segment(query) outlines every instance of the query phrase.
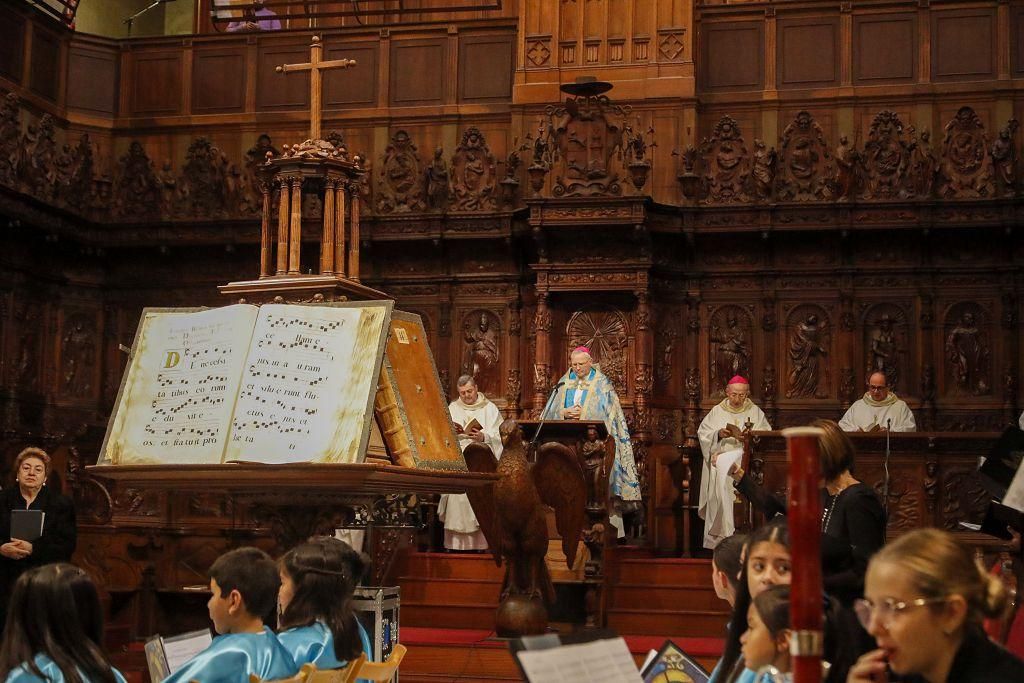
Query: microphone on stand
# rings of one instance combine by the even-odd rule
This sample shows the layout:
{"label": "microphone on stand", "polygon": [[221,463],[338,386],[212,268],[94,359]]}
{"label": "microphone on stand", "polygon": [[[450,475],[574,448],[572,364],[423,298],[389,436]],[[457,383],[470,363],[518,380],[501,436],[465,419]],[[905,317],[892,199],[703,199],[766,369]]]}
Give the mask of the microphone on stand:
{"label": "microphone on stand", "polygon": [[539,437],[540,432],[546,421],[544,416],[547,412],[553,399],[559,388],[565,384],[565,381],[559,381],[553,386],[550,394],[541,415],[541,419],[538,425],[535,433],[527,449],[528,454],[533,448]]}
{"label": "microphone on stand", "polygon": [[888,516],[890,476],[889,471],[890,448],[891,418],[888,418],[886,422],[887,426],[886,433],[886,445],[883,463],[884,472],[883,487],[883,505],[887,519]]}

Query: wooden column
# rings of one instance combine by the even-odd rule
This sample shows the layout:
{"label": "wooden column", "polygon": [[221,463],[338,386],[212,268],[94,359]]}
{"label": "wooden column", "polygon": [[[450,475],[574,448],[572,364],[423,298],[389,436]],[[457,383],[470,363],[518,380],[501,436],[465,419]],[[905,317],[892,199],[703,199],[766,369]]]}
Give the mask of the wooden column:
{"label": "wooden column", "polygon": [[335,182],[331,180],[326,180],[325,185],[323,215],[323,234],[321,246],[321,253],[320,274],[327,275],[333,274],[334,270],[335,242],[335,223],[334,198]]}
{"label": "wooden column", "polygon": [[289,202],[291,177],[280,177],[280,195],[278,221],[277,250],[276,275],[283,275],[287,272],[288,262],[289,226]]}
{"label": "wooden column", "polygon": [[288,275],[299,274],[300,270],[301,228],[301,199],[302,177],[293,177],[291,190],[290,225],[290,236],[288,252]]}
{"label": "wooden column", "polygon": [[648,290],[642,289],[634,292],[638,302],[635,316],[636,328],[635,376],[634,415],[635,432],[632,438],[647,443],[650,439],[650,423],[649,404],[652,396],[653,374],[651,363],[654,343],[650,324],[651,316]]}
{"label": "wooden column", "polygon": [[342,181],[339,181],[334,189],[335,195],[335,255],[336,273],[347,278],[346,249],[346,229],[345,225],[346,209],[346,190]]}
{"label": "wooden column", "polygon": [[[548,305],[549,294],[546,288],[538,291],[534,323],[536,338],[534,364],[534,387],[533,418],[538,419],[543,411],[548,397],[548,386],[550,382],[550,354],[549,347],[550,341],[551,315]],[[538,278],[545,277],[545,273],[540,273]]]}
{"label": "wooden column", "polygon": [[260,267],[260,278],[264,278],[271,275],[273,248],[270,224],[270,213],[271,209],[270,194],[270,187],[266,184],[261,182],[260,186],[262,197],[261,224],[261,244]]}
{"label": "wooden column", "polygon": [[360,200],[359,195],[360,183],[352,183],[350,240],[348,254],[348,271],[347,276],[356,282],[360,282],[359,271],[360,216],[359,204]]}

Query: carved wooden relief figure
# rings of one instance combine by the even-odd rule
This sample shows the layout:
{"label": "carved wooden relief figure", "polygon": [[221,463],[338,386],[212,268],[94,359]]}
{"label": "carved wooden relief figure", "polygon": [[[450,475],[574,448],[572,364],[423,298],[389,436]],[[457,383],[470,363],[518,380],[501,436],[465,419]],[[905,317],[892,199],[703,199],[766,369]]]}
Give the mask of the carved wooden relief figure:
{"label": "carved wooden relief figure", "polygon": [[[270,158],[280,156],[280,151],[273,145],[271,137],[264,132],[258,138],[254,146],[246,151],[244,163],[245,173],[245,189],[242,208],[243,213],[250,213],[257,214],[262,210],[262,180],[259,167]],[[276,193],[272,193],[272,200],[276,197]]]}
{"label": "carved wooden relief figure", "polygon": [[773,148],[769,149],[761,139],[754,139],[753,167],[751,173],[753,193],[758,200],[766,200],[771,197],[774,184],[777,156],[777,151]]}
{"label": "carved wooden relief figure", "polygon": [[96,327],[94,317],[88,312],[78,312],[67,317],[61,341],[61,390],[74,397],[87,398],[93,396],[96,354]]}
{"label": "carved wooden relief figure", "polygon": [[725,385],[732,376],[739,375],[749,378],[751,366],[751,345],[750,332],[752,328],[752,321],[749,315],[738,306],[727,306],[719,308],[711,317],[709,334],[710,348],[710,387],[714,395],[724,394]]}
{"label": "carved wooden relief figure", "polygon": [[466,130],[452,160],[452,181],[451,200],[455,211],[490,211],[496,209],[495,191],[496,187],[496,161],[488,146],[482,133],[475,126]]}
{"label": "carved wooden relief figure", "polygon": [[658,312],[658,322],[655,335],[655,352],[654,357],[656,368],[654,375],[655,388],[659,392],[670,392],[673,385],[673,361],[678,338],[680,334],[679,323],[679,317],[671,308],[666,306]]}
{"label": "carved wooden relief figure", "polygon": [[865,367],[867,373],[880,371],[885,373],[890,388],[897,392],[903,379],[904,361],[908,353],[906,325],[906,315],[899,307],[889,304],[881,304],[870,308],[864,318],[864,332],[866,360]]}
{"label": "carved wooden relief figure", "polygon": [[430,165],[426,171],[426,183],[427,199],[432,209],[443,210],[447,204],[449,192],[449,172],[447,164],[443,158],[444,152],[443,147],[439,146],[436,149]]}
{"label": "carved wooden relief figure", "polygon": [[936,179],[940,169],[940,163],[932,146],[929,130],[923,130],[917,138],[912,155],[910,175],[910,185],[917,196],[923,198],[931,198],[934,192]]}
{"label": "carved wooden relief figure", "polygon": [[945,346],[952,393],[959,395],[991,395],[990,347],[987,330],[978,328],[980,318],[984,327],[986,318],[980,306],[972,303],[963,303],[951,308],[947,316]]}
{"label": "carved wooden relief figure", "polygon": [[499,323],[496,316],[488,311],[478,310],[469,314],[463,327],[463,335],[465,346],[462,372],[473,376],[480,391],[496,397],[500,391],[500,378]]}
{"label": "carved wooden relief figure", "polygon": [[872,122],[863,155],[863,161],[865,173],[865,186],[863,195],[865,199],[902,199],[910,197],[913,191],[906,180],[910,165],[912,146],[903,140],[903,126],[898,116],[891,111],[883,110],[876,115]]}
{"label": "carved wooden relief figure", "polygon": [[418,212],[425,209],[422,166],[418,155],[417,148],[405,130],[399,130],[394,134],[382,160],[376,191],[376,211],[382,214]]}
{"label": "carved wooden relief figure", "polygon": [[625,315],[617,309],[579,310],[571,316],[566,329],[566,346],[563,358],[557,361],[561,364],[566,364],[572,349],[582,345],[589,348],[595,363],[599,364],[602,372],[611,380],[622,399],[628,390],[627,377],[627,352],[629,337],[629,329]]}
{"label": "carved wooden relief figure", "polygon": [[1014,196],[1016,183],[1015,176],[1016,172],[1017,154],[1014,136],[1019,125],[1016,119],[1011,119],[1001,131],[993,144],[991,152],[996,176],[999,186],[999,192],[1004,196]]}
{"label": "carved wooden relief figure", "polygon": [[51,114],[44,114],[36,125],[29,125],[22,146],[23,153],[19,166],[21,180],[34,195],[45,200],[51,200],[56,182],[55,172],[57,151],[54,122]]}
{"label": "carved wooden relief figure", "polygon": [[735,120],[728,116],[724,116],[717,123],[710,138],[705,138],[700,147],[704,171],[704,183],[707,203],[747,202],[750,198],[747,192],[751,168],[751,158],[741,135],[739,127]]}
{"label": "carved wooden relief figure", "polygon": [[160,184],[154,172],[152,163],[141,143],[133,140],[127,153],[120,158],[116,188],[115,211],[118,216],[128,218],[142,218],[159,213],[161,198]]}
{"label": "carved wooden relief figure", "polygon": [[830,199],[833,195],[828,183],[835,177],[834,164],[821,128],[808,111],[800,111],[783,133],[779,155],[779,168],[777,194],[779,199],[793,201],[812,201]]}
{"label": "carved wooden relief figure", "polygon": [[16,93],[10,92],[4,98],[0,108],[0,181],[8,185],[13,185],[17,177],[17,166],[19,157],[21,140],[20,103]]}
{"label": "carved wooden relief figure", "polygon": [[977,114],[971,107],[965,106],[960,108],[955,117],[946,124],[943,143],[941,171],[942,179],[939,188],[939,195],[943,198],[991,198],[995,192],[992,162],[984,126]]}
{"label": "carved wooden relief figure", "polygon": [[41,304],[27,299],[21,299],[16,302],[14,309],[15,324],[14,328],[20,332],[20,336],[17,341],[17,360],[14,368],[13,379],[17,386],[24,389],[33,390],[39,388],[40,361],[40,351],[42,316]]}
{"label": "carved wooden relief figure", "polygon": [[[801,316],[795,324],[791,323],[788,352],[789,368],[786,398],[825,398],[827,394],[828,377],[829,329],[828,321],[823,312],[810,312]],[[817,307],[802,307],[805,309]]]}

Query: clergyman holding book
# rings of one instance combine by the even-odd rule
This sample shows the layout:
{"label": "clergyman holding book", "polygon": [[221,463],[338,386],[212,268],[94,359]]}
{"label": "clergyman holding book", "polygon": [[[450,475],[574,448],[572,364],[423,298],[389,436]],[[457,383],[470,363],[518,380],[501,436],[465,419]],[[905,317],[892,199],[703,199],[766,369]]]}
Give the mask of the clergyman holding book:
{"label": "clergyman holding book", "polygon": [[698,436],[702,453],[702,472],[698,514],[705,521],[703,547],[712,548],[735,532],[733,480],[728,472],[739,463],[744,448],[740,439],[745,424],[751,421],[754,430],[763,431],[772,430],[763,412],[749,397],[750,389],[748,381],[740,375],[731,378],[726,388],[726,398],[708,412],[698,428]]}
{"label": "clergyman holding book", "polygon": [[[457,381],[459,398],[449,404],[449,411],[462,449],[474,442],[489,446],[496,459],[500,458],[503,449],[499,432],[502,417],[497,408],[478,388],[473,376],[463,375]],[[439,517],[444,524],[444,544],[447,549],[457,551],[480,551],[488,549],[488,544],[481,530],[468,498],[465,494],[442,495],[438,510]]]}

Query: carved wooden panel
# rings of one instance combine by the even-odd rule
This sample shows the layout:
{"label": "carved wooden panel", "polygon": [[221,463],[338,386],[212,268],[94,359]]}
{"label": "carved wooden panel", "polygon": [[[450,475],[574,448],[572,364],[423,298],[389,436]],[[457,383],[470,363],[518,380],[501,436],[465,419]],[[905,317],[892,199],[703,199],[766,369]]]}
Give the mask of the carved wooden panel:
{"label": "carved wooden panel", "polygon": [[728,380],[737,374],[747,378],[752,388],[757,386],[756,380],[752,375],[754,364],[754,321],[750,307],[736,304],[727,304],[716,306],[708,306],[707,355],[706,363],[708,383],[707,394],[714,398],[722,398]]}
{"label": "carved wooden panel", "polygon": [[57,394],[63,398],[85,402],[94,400],[100,395],[99,387],[101,340],[100,330],[101,320],[98,310],[84,308],[67,308],[61,310],[58,332],[58,360]]}
{"label": "carved wooden panel", "polygon": [[994,330],[991,310],[976,301],[961,301],[948,306],[943,317],[942,333],[942,348],[945,359],[946,374],[943,394],[964,399],[972,397],[990,397],[995,393],[994,384],[997,380],[993,373]]}
{"label": "carved wooden panel", "polygon": [[29,87],[35,93],[53,102],[58,101],[61,78],[61,58],[62,42],[58,35],[40,28],[38,24],[34,28],[31,45]]}
{"label": "carved wooden panel", "polygon": [[26,22],[22,17],[9,11],[0,11],[0,75],[17,83],[21,81],[24,62],[24,45]]}
{"label": "carved wooden panel", "polygon": [[839,84],[838,51],[839,22],[838,17],[824,18],[778,19],[778,88],[822,87]]}
{"label": "carved wooden panel", "polygon": [[555,358],[555,372],[559,375],[564,371],[559,364],[566,364],[572,350],[581,345],[589,348],[595,363],[600,365],[601,370],[614,384],[621,400],[625,400],[629,394],[629,349],[631,338],[629,323],[625,314],[617,308],[602,308],[586,309],[573,313],[566,326],[565,346],[564,355]]}
{"label": "carved wooden panel", "polygon": [[470,375],[474,377],[480,390],[492,399],[500,398],[504,389],[503,364],[504,357],[502,341],[502,326],[500,317],[496,312],[485,309],[475,309],[464,313],[461,317],[462,323],[459,328],[460,342],[456,347],[459,353],[458,360],[458,374]]}
{"label": "carved wooden panel", "polygon": [[1011,69],[1015,75],[1024,74],[1024,7],[1014,7],[1012,11],[1010,24],[1011,46]]}
{"label": "carved wooden panel", "polygon": [[996,9],[992,7],[942,11],[933,11],[931,15],[932,76],[933,80],[975,80],[995,76],[996,54]]}
{"label": "carved wooden panel", "polygon": [[342,70],[329,70],[323,74],[323,101],[325,108],[342,107],[364,107],[376,105],[378,93],[378,70],[379,43],[373,42],[341,41],[337,43],[328,41],[325,51],[325,59],[334,60],[343,58],[356,60],[357,66]]}
{"label": "carved wooden panel", "polygon": [[833,323],[827,310],[820,305],[812,304],[799,304],[789,309],[780,345],[780,353],[785,359],[785,370],[781,389],[786,399],[803,400],[824,399],[833,397],[834,379],[831,372],[832,354]]}
{"label": "carved wooden panel", "polygon": [[244,45],[227,47],[207,48],[197,47],[193,52],[192,95],[192,113],[197,114],[240,112],[244,110],[247,78],[246,49]]}
{"label": "carved wooden panel", "polygon": [[182,54],[178,52],[166,52],[138,53],[134,55],[132,66],[132,96],[130,100],[131,113],[135,115],[150,114],[173,114],[181,112],[181,85],[182,79],[181,68]]}
{"label": "carved wooden panel", "polygon": [[860,85],[888,82],[907,82],[916,80],[917,62],[917,16],[912,13],[894,13],[853,16],[853,83]]}
{"label": "carved wooden panel", "polygon": [[447,56],[446,41],[441,39],[392,40],[390,60],[390,103],[395,106],[407,106],[439,104],[443,101]]}
{"label": "carved wooden panel", "polygon": [[[861,342],[861,352],[859,357],[863,359],[861,366],[854,369],[855,390],[850,394],[857,399],[863,394],[862,383],[870,372],[882,371],[886,374],[890,388],[904,399],[909,395],[917,395],[917,386],[913,372],[916,365],[914,353],[916,346],[913,332],[917,325],[911,326],[913,312],[906,303],[889,302],[870,304],[864,301],[861,305],[862,312],[859,319]],[[850,397],[840,396],[849,401]]]}
{"label": "carved wooden panel", "polygon": [[118,53],[114,50],[72,43],[69,49],[67,88],[67,107],[101,114],[112,115],[116,112],[118,94],[117,89],[120,58]]}
{"label": "carved wooden panel", "polygon": [[710,22],[703,25],[701,70],[703,87],[710,90],[749,90],[762,88],[764,84],[764,24],[759,22]]}
{"label": "carved wooden panel", "polygon": [[508,100],[512,95],[513,49],[514,34],[460,35],[459,48],[459,100],[468,102]]}
{"label": "carved wooden panel", "polygon": [[308,45],[304,42],[300,44],[275,42],[271,43],[260,42],[258,51],[256,73],[256,106],[258,111],[268,111],[294,109],[308,109],[310,87],[309,72],[300,72],[281,74],[275,71],[275,67],[288,63],[308,63],[310,53]]}

